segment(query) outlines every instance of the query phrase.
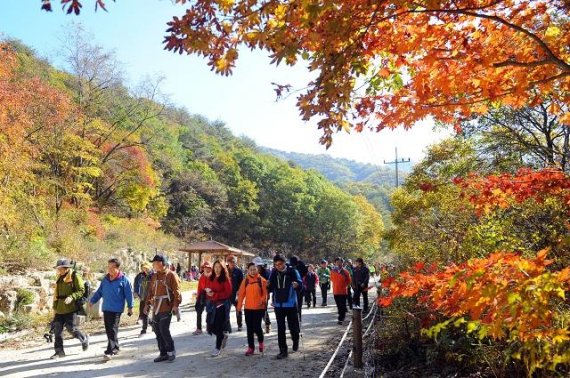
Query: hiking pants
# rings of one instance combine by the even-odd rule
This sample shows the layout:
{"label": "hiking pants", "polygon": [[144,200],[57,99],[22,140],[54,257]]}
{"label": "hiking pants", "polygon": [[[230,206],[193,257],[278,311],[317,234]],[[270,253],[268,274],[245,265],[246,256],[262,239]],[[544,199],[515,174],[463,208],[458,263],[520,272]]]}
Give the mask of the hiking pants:
{"label": "hiking pants", "polygon": [[314,288],[310,289],[306,289],[306,293],[305,297],[307,306],[310,307],[312,301],[314,308],[316,305],[316,289]]}
{"label": "hiking pants", "polygon": [[296,307],[275,307],[274,309],[277,321],[278,335],[278,343],[280,352],[287,352],[288,350],[286,339],[285,319],[287,319],[287,323],[292,339],[294,343],[299,343],[299,335],[300,331],[298,314]]}
{"label": "hiking pants", "polygon": [[214,318],[213,331],[212,333],[216,335],[216,347],[218,350],[221,349],[222,342],[224,337],[224,333],[226,330],[227,318],[226,313],[226,309],[225,305],[220,305],[222,306],[217,307],[215,311]]}
{"label": "hiking pants", "polygon": [[262,321],[265,314],[265,310],[251,310],[245,309],[245,319],[247,330],[248,347],[254,349],[254,334],[257,335],[258,342],[261,343],[264,341],[264,335],[262,329]]}
{"label": "hiking pants", "polygon": [[352,290],[350,286],[348,288],[348,292],[346,296],[346,298],[348,305],[348,306],[351,310],[353,306]]}
{"label": "hiking pants", "polygon": [[328,287],[329,283],[324,283],[326,284],[320,284],[322,299],[322,305],[326,305],[327,303],[327,297]]}
{"label": "hiking pants", "polygon": [[334,295],[334,297],[338,312],[338,320],[340,321],[344,321],[347,311],[346,303],[347,301],[347,295]]}
{"label": "hiking pants", "polygon": [[104,310],[103,315],[105,329],[108,341],[107,348],[104,354],[111,354],[120,349],[118,339],[118,331],[120,319],[122,313],[105,311]]}
{"label": "hiking pants", "polygon": [[364,313],[368,312],[369,306],[368,295],[368,291],[363,291],[362,288],[358,287],[354,289],[354,291],[353,302],[355,306],[360,306],[360,297],[362,294],[363,300],[363,309]]}
{"label": "hiking pants", "polygon": [[303,294],[302,290],[297,290],[296,295],[297,293],[297,309],[298,313],[299,321],[302,321],[302,316],[303,298]]}
{"label": "hiking pants", "polygon": [[265,319],[265,324],[266,326],[270,326],[271,324],[271,322],[269,314],[269,297],[266,303],[266,308],[264,317]]}
{"label": "hiking pants", "polygon": [[202,329],[202,315],[204,311],[205,307],[204,305],[200,303],[196,303],[195,305],[196,315],[197,315],[196,322],[196,328],[200,330]]}
{"label": "hiking pants", "polygon": [[146,301],[141,300],[140,302],[139,311],[139,319],[142,320],[142,332],[146,333],[148,326],[148,314],[144,314],[144,310],[146,302]]}
{"label": "hiking pants", "polygon": [[173,340],[170,331],[170,325],[172,317],[172,313],[169,311],[167,312],[161,312],[155,315],[152,324],[153,330],[155,333],[159,350],[161,356],[166,356],[168,352],[174,352],[175,349]]}
{"label": "hiking pants", "polygon": [[54,335],[55,338],[54,343],[54,348],[56,353],[64,353],[63,338],[63,330],[66,329],[70,333],[82,343],[86,341],[86,335],[73,324],[75,324],[74,320],[77,314],[73,313],[69,313],[67,314],[56,314],[53,321]]}

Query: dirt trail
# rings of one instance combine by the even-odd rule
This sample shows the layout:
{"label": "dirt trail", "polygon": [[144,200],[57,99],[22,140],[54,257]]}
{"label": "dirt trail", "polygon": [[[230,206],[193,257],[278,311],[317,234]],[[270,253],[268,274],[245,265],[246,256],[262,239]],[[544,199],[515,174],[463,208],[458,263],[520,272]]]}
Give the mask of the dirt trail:
{"label": "dirt trail", "polygon": [[[138,338],[139,326],[121,328],[119,332],[121,347],[121,355],[108,362],[103,362],[102,356],[106,345],[106,338],[104,334],[93,335],[90,339],[91,343],[89,350],[83,353],[78,340],[65,340],[67,356],[57,361],[48,359],[53,353],[53,345],[38,342],[37,346],[20,349],[6,349],[0,351],[0,376],[7,377],[114,377],[118,376],[131,377],[249,377],[318,377],[331,355],[335,347],[330,340],[337,337],[346,328],[336,324],[336,310],[332,296],[329,300],[329,307],[303,308],[302,339],[305,351],[303,357],[302,346],[298,353],[290,353],[289,360],[283,361],[273,359],[278,352],[275,316],[271,311],[272,331],[266,338],[266,351],[264,357],[259,354],[245,358],[246,340],[245,326],[241,332],[236,332],[235,310],[231,312],[234,331],[230,336],[226,348],[219,357],[213,358],[209,356],[214,344],[214,337],[205,334],[197,336],[190,335],[195,328],[195,313],[187,303],[183,307],[182,318],[180,322],[173,321],[171,328],[177,351],[177,359],[172,363],[153,363],[153,359],[158,355],[155,338],[152,332],[142,338]],[[289,348],[291,352],[291,341],[288,337]]]}

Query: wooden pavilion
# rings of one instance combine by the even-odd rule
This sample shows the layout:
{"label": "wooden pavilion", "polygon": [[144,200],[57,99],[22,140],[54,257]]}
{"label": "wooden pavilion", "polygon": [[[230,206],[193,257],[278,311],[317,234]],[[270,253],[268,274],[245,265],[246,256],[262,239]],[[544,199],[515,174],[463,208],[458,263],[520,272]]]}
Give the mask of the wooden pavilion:
{"label": "wooden pavilion", "polygon": [[186,247],[179,250],[188,253],[188,271],[191,267],[193,258],[195,254],[198,256],[198,262],[197,266],[200,267],[202,263],[203,254],[210,257],[206,260],[212,261],[218,258],[225,260],[226,257],[230,255],[236,256],[238,263],[243,259],[244,259],[256,256],[249,252],[243,251],[237,248],[229,246],[213,240],[208,241],[198,242],[193,243]]}

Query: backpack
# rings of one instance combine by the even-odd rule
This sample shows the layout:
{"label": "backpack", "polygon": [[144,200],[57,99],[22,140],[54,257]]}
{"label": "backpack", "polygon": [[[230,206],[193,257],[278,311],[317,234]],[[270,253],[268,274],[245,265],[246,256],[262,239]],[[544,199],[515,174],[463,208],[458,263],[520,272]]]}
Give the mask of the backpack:
{"label": "backpack", "polygon": [[[84,280],[84,291],[83,296],[76,300],[77,312],[81,314],[85,314],[85,310],[84,306],[88,301],[91,294],[92,290],[91,284],[86,280]],[[72,275],[72,285],[74,293],[77,289],[75,286],[75,281],[77,274],[78,274],[76,270],[73,270]]]}
{"label": "backpack", "polygon": [[[259,284],[260,293],[263,294],[261,278],[261,276],[259,276],[257,280],[258,286]],[[249,283],[249,279],[247,277],[243,280],[245,280],[245,288],[247,291],[247,286]]]}

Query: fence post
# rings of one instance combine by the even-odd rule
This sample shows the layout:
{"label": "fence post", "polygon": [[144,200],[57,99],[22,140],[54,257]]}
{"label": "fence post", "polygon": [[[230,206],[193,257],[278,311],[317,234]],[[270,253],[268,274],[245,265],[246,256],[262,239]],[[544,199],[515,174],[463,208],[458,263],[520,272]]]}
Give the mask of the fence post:
{"label": "fence post", "polygon": [[363,352],[362,337],[362,309],[353,308],[352,314],[353,318],[352,325],[353,323],[353,336],[352,334],[353,342],[353,367],[360,370],[363,366],[363,361],[362,356]]}

